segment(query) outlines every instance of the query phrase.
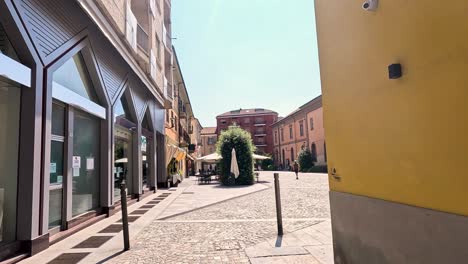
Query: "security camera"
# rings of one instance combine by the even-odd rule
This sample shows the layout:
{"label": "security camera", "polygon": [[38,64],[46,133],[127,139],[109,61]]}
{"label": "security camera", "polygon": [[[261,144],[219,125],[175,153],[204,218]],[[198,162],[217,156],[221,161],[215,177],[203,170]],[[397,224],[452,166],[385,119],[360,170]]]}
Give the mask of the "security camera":
{"label": "security camera", "polygon": [[375,11],[377,9],[378,5],[378,0],[367,0],[363,3],[362,7],[364,10],[369,11]]}

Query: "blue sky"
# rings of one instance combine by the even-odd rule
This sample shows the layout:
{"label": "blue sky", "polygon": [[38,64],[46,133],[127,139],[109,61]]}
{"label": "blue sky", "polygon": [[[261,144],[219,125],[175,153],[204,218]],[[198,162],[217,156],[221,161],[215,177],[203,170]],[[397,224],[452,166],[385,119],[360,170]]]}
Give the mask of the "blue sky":
{"label": "blue sky", "polygon": [[173,41],[177,54],[195,115],[204,127],[216,125],[216,115],[235,109],[244,108],[266,108],[276,111],[283,117],[308,101],[321,94],[313,0],[295,0],[291,1],[277,0],[172,0],[172,36],[177,39]]}

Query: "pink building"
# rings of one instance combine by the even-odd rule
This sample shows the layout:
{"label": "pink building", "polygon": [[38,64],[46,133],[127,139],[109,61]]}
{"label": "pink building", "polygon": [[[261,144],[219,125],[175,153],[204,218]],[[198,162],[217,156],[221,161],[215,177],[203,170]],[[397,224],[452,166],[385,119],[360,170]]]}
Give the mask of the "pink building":
{"label": "pink building", "polygon": [[309,148],[314,156],[315,165],[326,165],[326,147],[323,123],[323,118],[322,97],[318,96],[291,113],[287,117],[282,118],[272,125],[274,148],[274,161],[277,166],[281,165],[284,167],[293,163],[297,158],[300,151],[305,148]]}

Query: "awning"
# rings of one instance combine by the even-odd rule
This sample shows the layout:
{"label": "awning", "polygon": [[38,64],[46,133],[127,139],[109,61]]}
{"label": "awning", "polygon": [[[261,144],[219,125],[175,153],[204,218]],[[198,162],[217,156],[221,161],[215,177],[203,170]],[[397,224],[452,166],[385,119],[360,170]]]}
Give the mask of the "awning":
{"label": "awning", "polygon": [[174,158],[178,161],[179,161],[185,158],[186,156],[187,155],[185,150],[176,146],[171,144],[167,144],[166,147],[166,164],[167,166],[170,162],[172,158]]}
{"label": "awning", "polygon": [[222,159],[222,156],[217,153],[214,153],[210,154],[206,156],[201,157],[197,159],[198,161],[209,162],[216,162],[218,160]]}
{"label": "awning", "polygon": [[[217,153],[213,153],[208,155],[197,159],[198,161],[209,162],[215,162],[218,160],[222,159],[222,156]],[[253,159],[258,160],[263,160],[270,159],[270,157],[260,155],[256,154],[254,154],[252,155]]]}
{"label": "awning", "polygon": [[179,148],[178,152],[175,158],[176,158],[177,161],[183,160],[186,156],[186,154],[185,150]]}
{"label": "awning", "polygon": [[257,154],[253,154],[253,159],[260,160],[272,159],[270,157],[266,156],[259,155]]}

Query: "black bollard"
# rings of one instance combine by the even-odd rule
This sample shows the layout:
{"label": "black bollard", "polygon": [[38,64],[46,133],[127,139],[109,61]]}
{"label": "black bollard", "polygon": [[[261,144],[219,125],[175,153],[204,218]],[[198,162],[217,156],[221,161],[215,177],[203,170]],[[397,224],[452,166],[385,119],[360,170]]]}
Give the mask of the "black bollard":
{"label": "black bollard", "polygon": [[124,248],[125,252],[126,251],[130,249],[129,234],[128,219],[127,204],[126,187],[125,180],[122,180],[120,187],[121,201],[122,222],[123,228]]}
{"label": "black bollard", "polygon": [[281,236],[283,235],[283,227],[282,220],[281,203],[280,190],[279,179],[279,173],[274,173],[275,194],[276,202],[277,223],[278,231],[278,235]]}

